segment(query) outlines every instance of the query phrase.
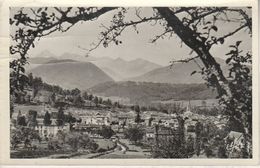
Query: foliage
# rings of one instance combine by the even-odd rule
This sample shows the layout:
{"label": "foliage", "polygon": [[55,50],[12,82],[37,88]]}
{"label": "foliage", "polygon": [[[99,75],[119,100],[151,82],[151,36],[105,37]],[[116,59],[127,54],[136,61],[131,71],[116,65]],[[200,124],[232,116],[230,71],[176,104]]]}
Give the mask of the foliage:
{"label": "foliage", "polygon": [[153,157],[158,158],[187,158],[188,156],[187,150],[185,146],[185,143],[180,135],[175,133],[171,128],[167,128],[165,131],[167,132],[165,136],[164,133],[160,132],[163,130],[158,130],[158,128],[157,127],[156,134],[156,142],[154,146],[153,147],[152,153]]}
{"label": "foliage", "polygon": [[96,107],[99,103],[98,98],[99,97],[95,96],[93,102],[94,100],[94,102],[96,105]]}
{"label": "foliage", "polygon": [[51,116],[49,112],[47,110],[46,113],[45,113],[43,122],[45,126],[47,126],[51,125],[52,120],[51,122]]}
{"label": "foliage", "polygon": [[143,138],[144,134],[144,130],[140,127],[136,126],[132,126],[134,127],[131,127],[125,130],[124,133],[125,137],[129,139],[131,141],[135,143],[137,143],[137,141],[139,141]]}
{"label": "foliage", "polygon": [[24,144],[24,147],[29,147],[31,146],[31,142],[32,140],[36,140],[41,141],[41,139],[38,133],[38,132],[31,128],[27,127],[20,127],[11,131],[10,139],[11,145],[11,147],[15,149],[16,148],[18,144]]}
{"label": "foliage", "polygon": [[17,125],[22,126],[27,126],[26,117],[24,116],[19,116],[21,117],[17,117]]}
{"label": "foliage", "polygon": [[107,126],[103,126],[99,132],[100,135],[107,139],[111,138],[115,133],[111,128],[112,127]]}
{"label": "foliage", "polygon": [[242,124],[242,128],[241,128],[240,132],[251,135],[252,133],[252,76],[251,71],[249,66],[252,62],[252,56],[249,52],[243,55],[239,49],[239,44],[240,46],[241,41],[237,41],[235,45],[231,45],[230,48],[231,48],[230,52],[226,54],[228,57],[225,62],[230,65],[229,80],[229,86],[232,93],[232,97],[222,96],[220,99],[220,104],[224,106],[224,111],[227,116],[229,116],[230,124],[234,126],[233,128],[240,128],[236,125]]}
{"label": "foliage", "polygon": [[71,113],[68,113],[68,115],[65,115],[65,117],[64,121],[68,123],[73,123],[77,122],[77,119],[74,117],[73,117]]}
{"label": "foliage", "polygon": [[202,142],[201,138],[202,140],[202,134],[201,136],[203,129],[203,124],[201,122],[197,122],[195,126],[195,135],[196,133],[195,147],[196,155],[199,156],[201,151],[201,146]]}
{"label": "foliage", "polygon": [[194,147],[195,141],[193,137],[191,136],[190,135],[187,139],[186,145],[187,153],[188,157],[192,157],[193,156],[195,152],[195,148]]}
{"label": "foliage", "polygon": [[70,145],[70,146],[72,150],[76,150],[76,151],[81,148],[86,149],[92,150],[93,151],[97,149],[98,147],[98,145],[86,134],[82,134],[75,132],[71,132],[67,134],[66,133],[65,139],[65,143]]}
{"label": "foliage", "polygon": [[74,97],[73,104],[78,107],[82,107],[80,106],[84,105],[84,101],[82,97],[79,95],[78,95]]}
{"label": "foliage", "polygon": [[185,100],[214,99],[218,95],[204,84],[169,84],[163,83],[141,82],[137,82],[127,81],[125,82],[106,82],[95,86],[90,89],[94,93],[101,93],[108,97],[111,96],[121,97],[130,99],[130,103],[135,104],[136,102],[140,105],[152,103],[154,101],[165,101],[174,99],[175,100]]}
{"label": "foliage", "polygon": [[29,110],[28,113],[28,120],[27,125],[33,127],[34,127],[38,125],[37,118],[37,111],[33,110]]}
{"label": "foliage", "polygon": [[136,113],[135,123],[136,121],[136,123],[140,123],[142,120],[140,114],[140,109],[139,105],[135,105],[134,109]]}
{"label": "foliage", "polygon": [[60,107],[58,113],[56,122],[57,126],[61,126],[64,125],[64,124],[65,120],[64,122],[65,118],[64,112],[62,107]]}

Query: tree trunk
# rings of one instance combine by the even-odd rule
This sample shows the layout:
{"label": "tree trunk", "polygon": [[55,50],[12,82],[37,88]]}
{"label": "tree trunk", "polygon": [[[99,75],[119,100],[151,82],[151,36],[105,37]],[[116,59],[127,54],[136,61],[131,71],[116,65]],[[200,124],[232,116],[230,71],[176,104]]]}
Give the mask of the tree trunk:
{"label": "tree trunk", "polygon": [[196,38],[195,34],[196,33],[187,26],[184,26],[184,25],[179,19],[169,8],[165,7],[156,7],[157,10],[162,17],[167,21],[168,27],[171,27],[172,29],[186,45],[196,52],[206,68],[208,69],[212,69],[213,71],[213,75],[212,73],[211,79],[215,85],[220,96],[221,95],[225,94],[229,97],[233,96],[228,85],[228,82],[223,73],[219,65],[214,58],[210,53],[208,47],[201,41]]}

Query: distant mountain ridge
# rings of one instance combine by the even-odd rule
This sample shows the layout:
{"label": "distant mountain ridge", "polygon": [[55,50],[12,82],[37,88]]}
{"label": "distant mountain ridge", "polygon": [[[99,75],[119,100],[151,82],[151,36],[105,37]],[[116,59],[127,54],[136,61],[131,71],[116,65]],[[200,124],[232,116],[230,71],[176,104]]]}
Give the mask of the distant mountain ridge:
{"label": "distant mountain ridge", "polygon": [[41,77],[46,83],[59,85],[65,88],[69,89],[78,88],[82,90],[85,90],[96,85],[100,83],[103,83],[109,81],[113,81],[113,79],[95,65],[89,62],[79,62],[75,61],[71,62],[66,62],[58,61],[60,62],[53,63],[49,63],[41,65],[31,69],[30,72],[35,76]]}
{"label": "distant mountain ridge", "polygon": [[[75,54],[65,53],[60,56],[56,56],[48,51],[44,51],[43,53],[39,54],[40,57],[33,57],[29,59],[30,64],[28,69],[34,69],[40,65],[48,64],[65,63],[91,63],[95,65],[107,75],[110,78],[114,81],[129,81],[146,82],[165,83],[180,84],[184,83],[188,84],[195,83],[204,83],[201,74],[197,73],[190,75],[194,71],[201,71],[198,65],[203,66],[199,59],[196,60],[196,64],[193,60],[187,63],[175,63],[172,67],[168,66],[164,67],[151,62],[140,58],[133,60],[129,61],[119,58],[114,59],[109,57],[86,57]],[[219,62],[222,67],[224,74],[227,74],[228,70],[228,66],[223,59],[215,58]],[[82,68],[83,73],[86,69]],[[47,53],[52,57],[48,57]],[[85,86],[81,88],[86,88]]]}
{"label": "distant mountain ridge", "polygon": [[151,62],[140,58],[134,60],[128,61],[125,60],[121,58],[117,58],[115,59],[108,57],[95,57],[87,56],[89,57],[79,55],[77,54],[69,53],[65,53],[59,56],[56,56],[48,51],[43,51],[43,52],[34,57],[33,56],[30,60],[31,64],[42,64],[59,62],[63,61],[64,62],[72,62],[72,60],[78,61],[81,62],[90,62],[96,65],[115,80],[118,81],[124,80],[128,78],[138,76],[148,72],[154,69],[161,67],[160,65]]}
{"label": "distant mountain ridge", "polygon": [[[199,66],[203,67],[202,64],[198,58],[196,62],[190,61],[192,62],[184,63],[175,63],[172,67],[168,66],[155,69],[142,75],[132,78],[127,79],[127,80],[132,81],[147,82],[168,83],[180,84],[185,83],[185,84],[200,83],[204,83],[204,79],[203,81],[202,76],[200,73],[196,73],[192,75],[190,74],[195,71],[197,72],[201,71]],[[228,70],[228,66],[223,59],[217,58],[216,59],[217,61],[221,66],[224,74],[227,75]]]}
{"label": "distant mountain ridge", "polygon": [[[113,59],[109,58],[111,59],[101,60],[102,59],[98,60],[92,62],[102,69],[108,69],[116,75],[114,77],[115,79],[116,77],[118,81],[128,79],[128,78],[137,76],[141,75],[150,71],[158,68],[162,66],[159,65],[143,59],[137,59],[129,61],[124,60],[120,58],[114,59]],[[120,76],[122,78],[118,78]],[[109,73],[112,75],[114,74]]]}
{"label": "distant mountain ridge", "polygon": [[28,59],[29,63],[32,64],[45,64],[51,61],[59,60],[57,58],[53,57],[32,57]]}

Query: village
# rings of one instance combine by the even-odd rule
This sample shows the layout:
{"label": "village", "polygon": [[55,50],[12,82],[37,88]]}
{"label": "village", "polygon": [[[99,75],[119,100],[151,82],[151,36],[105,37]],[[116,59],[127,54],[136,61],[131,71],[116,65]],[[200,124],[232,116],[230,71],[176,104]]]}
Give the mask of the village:
{"label": "village", "polygon": [[[49,151],[44,155],[40,154],[36,157],[47,157],[61,158],[65,157],[72,158],[118,158],[149,158],[164,157],[165,150],[164,147],[172,149],[172,157],[182,157],[193,158],[199,157],[203,158],[218,157],[241,157],[236,154],[241,150],[243,143],[243,134],[239,132],[227,130],[227,119],[219,115],[206,115],[193,112],[194,108],[190,105],[182,108],[181,112],[168,114],[161,111],[143,110],[137,105],[130,107],[128,106],[120,107],[118,102],[116,106],[110,106],[102,104],[97,105],[94,101],[88,100],[83,100],[79,108],[69,101],[68,97],[57,94],[55,96],[45,91],[41,91],[33,98],[32,90],[29,89],[23,97],[25,104],[14,104],[11,122],[11,147],[13,155],[18,157],[20,151],[31,151],[29,152],[45,150]],[[22,130],[23,139],[19,138],[19,132],[16,130]],[[176,146],[183,146],[183,149],[178,147],[179,153],[175,154]],[[30,129],[32,133],[24,134],[25,129]],[[78,142],[82,137],[82,143]],[[35,157],[31,155],[23,157]]]}

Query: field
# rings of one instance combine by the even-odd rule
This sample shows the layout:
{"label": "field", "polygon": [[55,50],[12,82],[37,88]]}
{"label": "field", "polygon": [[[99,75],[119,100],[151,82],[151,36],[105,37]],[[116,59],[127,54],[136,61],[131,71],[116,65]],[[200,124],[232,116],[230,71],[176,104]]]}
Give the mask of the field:
{"label": "field", "polygon": [[99,149],[105,149],[105,150],[114,148],[115,147],[115,143],[108,139],[94,139],[97,144],[99,145]]}
{"label": "field", "polygon": [[44,105],[15,105],[14,110],[14,114],[17,115],[20,110],[22,115],[26,115],[27,114],[29,110],[34,110],[38,112],[38,115],[44,115],[45,111],[44,113],[44,107],[45,109]]}

